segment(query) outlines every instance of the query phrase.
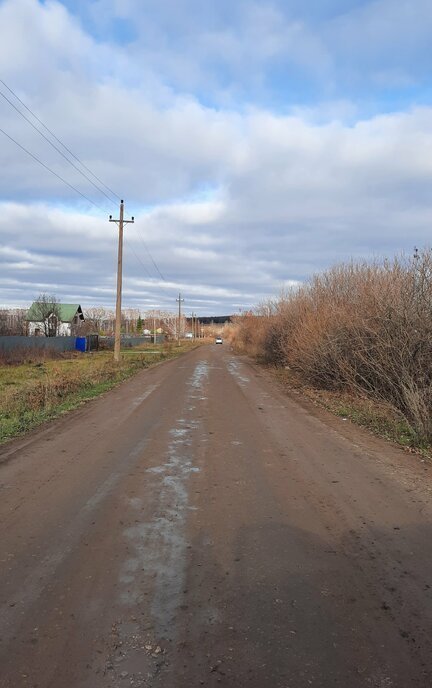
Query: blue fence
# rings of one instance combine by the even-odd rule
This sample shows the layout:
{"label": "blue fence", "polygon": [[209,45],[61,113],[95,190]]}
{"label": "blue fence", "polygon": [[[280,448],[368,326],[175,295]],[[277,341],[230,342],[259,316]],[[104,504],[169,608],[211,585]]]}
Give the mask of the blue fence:
{"label": "blue fence", "polygon": [[0,336],[0,351],[33,350],[48,350],[62,352],[75,350],[76,344],[76,337],[47,337],[35,336],[31,337],[21,336]]}
{"label": "blue fence", "polygon": [[[0,336],[0,351],[37,350],[37,351],[46,350],[61,352],[71,351],[75,350],[82,351],[96,351],[99,347],[111,350],[114,346],[114,337],[100,337],[97,335],[89,335],[85,337],[66,336],[56,337],[33,336],[29,337],[25,336]],[[127,348],[134,347],[146,343],[153,343],[153,336],[148,335],[135,337],[126,335],[121,337],[121,348]],[[165,336],[161,334],[156,336],[156,343],[160,344],[164,342]]]}

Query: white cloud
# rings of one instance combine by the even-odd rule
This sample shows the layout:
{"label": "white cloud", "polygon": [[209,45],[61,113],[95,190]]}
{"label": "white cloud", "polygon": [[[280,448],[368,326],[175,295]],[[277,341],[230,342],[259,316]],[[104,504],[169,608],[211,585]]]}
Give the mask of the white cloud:
{"label": "white cloud", "polygon": [[[302,104],[286,115],[258,105],[236,108],[204,106],[197,95],[180,93],[166,83],[154,65],[141,64],[134,49],[129,56],[119,45],[96,41],[58,2],[37,3],[33,0],[7,0],[0,5],[0,71],[25,100],[108,185],[126,197],[128,211],[136,215],[136,224],[125,227],[125,305],[159,304],[174,307],[177,291],[184,292],[189,307],[201,312],[228,312],[275,294],[281,285],[295,283],[338,260],[391,253],[428,242],[432,217],[430,190],[432,182],[432,107],[414,107],[408,111],[372,116],[352,122],[358,110],[350,101],[331,101],[312,108]],[[57,292],[59,297],[89,305],[114,303],[116,256],[116,226],[108,223],[106,214],[118,212],[0,99],[0,125],[73,184],[108,210],[105,215],[98,213],[6,139],[1,138],[0,185],[4,199],[0,206],[0,303],[23,304],[30,301],[42,290]],[[214,56],[223,47],[225,61],[241,73],[247,62],[260,67],[284,51],[306,69],[320,62],[324,71],[333,69],[324,34],[315,39],[312,27],[295,17],[282,16],[280,9],[251,4],[239,33],[214,21],[193,55],[205,50]],[[336,39],[343,27],[350,32],[352,15],[331,25]],[[167,281],[162,281],[146,249],[148,248]],[[385,16],[386,4],[382,2],[371,8]],[[372,15],[359,14],[366,27]],[[254,63],[251,51],[255,42],[257,49]]]}

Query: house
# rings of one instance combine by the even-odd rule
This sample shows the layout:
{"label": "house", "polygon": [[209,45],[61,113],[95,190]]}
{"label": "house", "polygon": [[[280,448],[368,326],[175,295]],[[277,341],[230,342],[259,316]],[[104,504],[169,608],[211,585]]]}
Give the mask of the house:
{"label": "house", "polygon": [[76,334],[80,324],[84,322],[84,316],[80,304],[75,304],[49,303],[35,301],[28,311],[26,316],[27,326],[27,334],[30,336],[70,336]]}

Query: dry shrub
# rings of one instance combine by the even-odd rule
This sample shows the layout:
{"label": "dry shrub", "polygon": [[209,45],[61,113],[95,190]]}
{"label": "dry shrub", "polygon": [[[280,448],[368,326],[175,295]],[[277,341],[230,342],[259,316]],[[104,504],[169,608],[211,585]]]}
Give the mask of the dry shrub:
{"label": "dry shrub", "polygon": [[235,316],[233,319],[233,324],[227,332],[227,336],[234,348],[240,352],[257,357],[265,356],[265,342],[267,334],[268,323],[263,315],[249,313],[241,316]]}
{"label": "dry shrub", "polygon": [[73,394],[92,387],[109,379],[121,378],[121,371],[110,361],[104,361],[99,365],[94,364],[91,368],[87,367],[83,369],[79,367],[63,370],[59,367],[54,367],[46,371],[43,378],[36,380],[32,379],[27,381],[25,385],[3,391],[0,406],[0,414],[7,416],[28,412],[37,412],[50,409],[65,400]]}
{"label": "dry shrub", "polygon": [[237,323],[236,342],[240,342],[244,351],[253,354],[257,352],[269,361],[290,367],[299,372],[304,380],[318,388],[350,390],[391,404],[408,422],[421,440],[432,441],[432,253],[428,250],[411,259],[396,259],[392,263],[352,264],[337,267],[317,276],[295,292],[281,296],[270,317],[250,316]]}

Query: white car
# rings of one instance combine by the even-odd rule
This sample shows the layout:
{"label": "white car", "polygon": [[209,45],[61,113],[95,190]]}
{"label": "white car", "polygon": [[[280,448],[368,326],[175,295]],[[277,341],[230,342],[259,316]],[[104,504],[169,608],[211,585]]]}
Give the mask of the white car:
{"label": "white car", "polygon": [[223,339],[220,337],[216,337],[215,340],[215,344],[223,344]]}

